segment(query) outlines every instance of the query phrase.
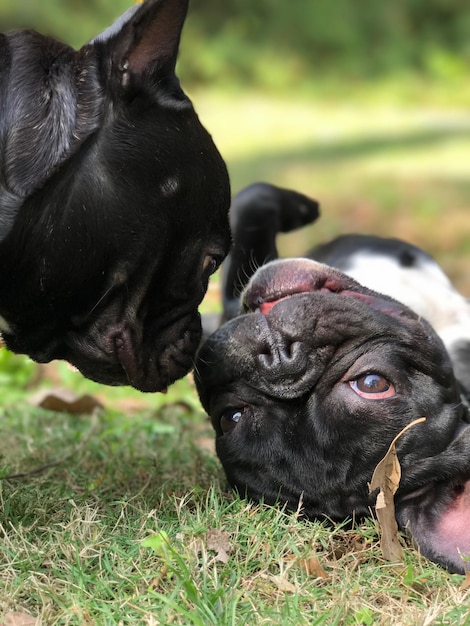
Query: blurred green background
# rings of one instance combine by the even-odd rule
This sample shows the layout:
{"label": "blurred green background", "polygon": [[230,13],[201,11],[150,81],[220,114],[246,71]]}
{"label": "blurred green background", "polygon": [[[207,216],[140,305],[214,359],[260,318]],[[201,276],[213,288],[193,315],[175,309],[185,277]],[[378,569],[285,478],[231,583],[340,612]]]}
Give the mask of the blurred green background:
{"label": "blurred green background", "polygon": [[[192,0],[185,36],[191,50],[181,71],[184,78],[194,81],[217,81],[283,88],[309,82],[313,75],[332,73],[357,79],[372,78],[401,71],[416,72],[432,77],[449,78],[467,75],[470,56],[470,8],[466,0],[397,0],[393,2],[378,2],[374,0],[293,0],[287,3],[279,0]],[[2,29],[33,26],[42,31],[59,37],[75,46],[79,46],[107,25],[132,2],[124,0],[0,0],[0,17]]]}
{"label": "blurred green background", "polygon": [[[470,297],[470,78],[470,6],[463,0],[397,0],[391,3],[374,0],[293,0],[287,3],[279,0],[191,0],[177,69],[185,88],[228,163],[234,193],[253,181],[266,180],[295,188],[319,199],[323,208],[320,222],[297,235],[281,237],[281,250],[294,255],[314,243],[344,232],[359,231],[400,236],[425,247],[436,256],[460,289]],[[0,0],[0,22],[2,29],[32,26],[78,47],[108,26],[133,0]]]}
{"label": "blurred green background", "polygon": [[[470,297],[470,7],[462,0],[398,0],[390,3],[373,0],[320,0],[282,2],[278,0],[191,0],[189,16],[184,29],[177,72],[228,165],[234,194],[250,183],[262,180],[297,189],[321,201],[322,213],[319,221],[297,233],[280,236],[281,253],[297,255],[314,244],[345,232],[366,232],[405,238],[432,252],[461,291]],[[140,394],[128,388],[108,388],[88,382],[62,362],[36,366],[28,358],[13,355],[4,349],[0,351],[0,406],[24,401],[33,389],[57,385],[92,394],[127,413],[149,404],[156,407],[183,401],[193,408],[199,405],[189,377],[171,386],[168,394]],[[79,47],[113,22],[133,0],[0,0],[0,30],[31,27]],[[217,276],[211,282],[202,310],[220,308]]]}

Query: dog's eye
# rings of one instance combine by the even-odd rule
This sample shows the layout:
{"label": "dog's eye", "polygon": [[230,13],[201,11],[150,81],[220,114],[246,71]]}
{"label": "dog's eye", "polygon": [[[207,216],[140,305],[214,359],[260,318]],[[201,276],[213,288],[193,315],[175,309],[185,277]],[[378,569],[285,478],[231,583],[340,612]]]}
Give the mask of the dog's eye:
{"label": "dog's eye", "polygon": [[241,419],[244,413],[244,409],[236,409],[232,408],[225,411],[220,418],[220,427],[223,433],[225,434],[232,431],[237,425]]}
{"label": "dog's eye", "polygon": [[392,383],[382,375],[377,373],[372,372],[363,375],[353,380],[349,381],[350,386],[356,394],[364,398],[373,400],[389,398],[395,395],[395,389]]}
{"label": "dog's eye", "polygon": [[211,255],[207,255],[204,260],[203,267],[203,272],[205,276],[209,276],[211,275],[218,269],[219,265],[219,260],[215,257]]}

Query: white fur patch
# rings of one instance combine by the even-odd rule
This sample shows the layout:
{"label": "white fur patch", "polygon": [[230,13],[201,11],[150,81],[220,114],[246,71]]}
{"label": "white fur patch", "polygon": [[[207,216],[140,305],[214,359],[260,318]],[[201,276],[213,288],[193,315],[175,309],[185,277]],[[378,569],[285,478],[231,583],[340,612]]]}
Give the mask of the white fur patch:
{"label": "white fur patch", "polygon": [[401,265],[394,259],[389,257],[366,252],[361,252],[351,256],[351,261],[345,272],[363,285],[375,291],[388,295],[405,304],[421,316],[428,320],[442,338],[446,345],[452,336],[452,342],[457,336],[461,339],[470,339],[470,304],[463,296],[456,291],[447,277],[437,264],[426,259],[420,259],[418,266],[405,267]]}

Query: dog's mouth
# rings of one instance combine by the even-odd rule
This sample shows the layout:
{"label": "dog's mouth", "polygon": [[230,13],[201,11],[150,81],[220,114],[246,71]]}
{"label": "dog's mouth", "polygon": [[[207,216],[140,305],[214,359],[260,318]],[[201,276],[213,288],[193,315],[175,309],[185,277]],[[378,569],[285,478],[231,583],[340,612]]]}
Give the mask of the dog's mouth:
{"label": "dog's mouth", "polygon": [[[400,527],[409,533],[423,554],[431,560],[441,564],[452,572],[463,573],[470,570],[470,526],[468,522],[470,518],[470,476],[468,458],[468,449],[470,442],[470,424],[462,421],[458,426],[452,440],[447,449],[433,459],[426,459],[417,466],[407,469],[403,476],[405,483],[411,472],[413,478],[405,487],[405,493],[400,495],[401,487],[397,494],[396,505],[396,516]],[[414,482],[418,483],[417,487],[407,491],[406,486],[410,488]]]}
{"label": "dog's mouth", "polygon": [[442,565],[452,572],[461,573],[470,570],[470,527],[468,522],[470,514],[470,479],[459,478],[452,480],[441,481],[423,486],[408,494],[398,502],[397,517],[400,527],[409,533],[423,554],[429,559]]}
{"label": "dog's mouth", "polygon": [[136,320],[107,327],[104,332],[100,330],[100,324],[93,324],[86,333],[71,333],[67,334],[65,351],[59,357],[71,363],[86,377],[99,383],[116,386],[129,385],[143,392],[163,392],[176,380],[186,375],[193,365],[194,355],[200,342],[201,332],[200,315],[195,311],[178,318],[163,326],[148,326]]}
{"label": "dog's mouth", "polygon": [[372,291],[362,286],[351,278],[328,266],[308,259],[300,258],[274,261],[260,268],[251,279],[242,297],[242,305],[244,312],[259,312],[266,315],[280,302],[293,297],[310,293],[329,294],[355,299],[376,310],[395,317],[417,317],[413,312],[400,303],[386,296]]}
{"label": "dog's mouth", "polygon": [[125,373],[130,385],[135,387],[139,377],[139,369],[138,365],[137,352],[132,340],[129,329],[125,329],[119,334],[114,337],[114,352],[118,361]]}

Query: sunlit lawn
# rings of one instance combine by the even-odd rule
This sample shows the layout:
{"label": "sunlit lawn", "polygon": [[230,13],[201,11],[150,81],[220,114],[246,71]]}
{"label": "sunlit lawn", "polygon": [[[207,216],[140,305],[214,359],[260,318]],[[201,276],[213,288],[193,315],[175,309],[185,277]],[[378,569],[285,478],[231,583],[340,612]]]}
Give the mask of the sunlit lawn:
{"label": "sunlit lawn", "polygon": [[322,218],[298,237],[284,237],[282,248],[285,254],[298,254],[312,244],[345,232],[368,232],[404,238],[424,247],[436,256],[464,293],[470,295],[470,274],[468,270],[470,249],[470,107],[443,108],[432,104],[391,103],[361,98],[360,92],[346,94],[343,101],[317,101],[303,97],[298,100],[258,96],[232,97],[208,94],[195,94],[200,113],[212,132],[229,165],[234,193],[250,182],[263,180],[294,188],[318,199],[322,206]]}
{"label": "sunlit lawn", "polygon": [[[36,624],[201,624],[410,624],[470,624],[468,591],[460,587],[464,578],[450,575],[423,559],[407,544],[405,564],[392,565],[382,560],[373,522],[348,532],[305,523],[282,512],[250,506],[226,493],[224,478],[214,454],[211,428],[202,412],[190,378],[174,385],[167,395],[144,395],[124,389],[107,389],[88,382],[63,364],[29,372],[19,357],[5,361],[2,376],[0,460],[0,559],[0,612],[15,626],[32,614]],[[340,100],[197,92],[192,95],[200,114],[228,163],[234,192],[259,179],[293,187],[322,201],[322,218],[297,236],[283,236],[281,246],[285,254],[297,254],[312,244],[344,232],[370,232],[405,237],[434,253],[464,292],[470,296],[470,114],[462,107],[398,104],[350,93]],[[94,415],[55,414],[27,405],[31,393],[47,384],[95,394],[106,407]],[[213,282],[203,309],[218,307],[217,282]],[[11,622],[13,611],[21,615]],[[153,537],[148,547],[142,540]]]}

